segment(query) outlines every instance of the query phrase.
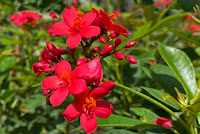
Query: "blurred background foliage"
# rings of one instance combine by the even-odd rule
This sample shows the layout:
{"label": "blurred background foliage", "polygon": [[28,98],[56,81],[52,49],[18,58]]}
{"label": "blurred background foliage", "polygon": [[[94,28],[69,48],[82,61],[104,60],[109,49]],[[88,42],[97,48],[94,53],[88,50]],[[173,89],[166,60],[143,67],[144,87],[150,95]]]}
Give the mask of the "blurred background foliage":
{"label": "blurred background foliage", "polygon": [[[59,16],[65,8],[67,4],[73,5],[71,0],[0,0],[0,133],[19,134],[41,134],[45,133],[52,134],[64,134],[69,133],[73,134],[84,133],[80,126],[78,119],[71,122],[65,121],[61,114],[70,102],[74,100],[72,96],[69,96],[66,101],[57,107],[51,107],[46,97],[42,95],[41,82],[47,75],[43,74],[37,78],[31,68],[32,64],[38,61],[41,52],[45,47],[45,41],[53,42],[57,47],[68,49],[65,43],[65,37],[53,37],[49,35],[47,31],[39,29],[45,24],[49,24],[54,21],[49,16],[49,11],[55,11]],[[186,27],[186,23],[192,23],[199,24],[198,20],[196,21],[186,22],[185,17],[190,13],[194,14],[194,6],[198,15],[198,7],[195,5],[200,5],[200,0],[174,0],[171,6],[160,9],[154,6],[156,0],[78,0],[79,5],[79,9],[85,12],[91,11],[91,8],[102,9],[108,12],[118,11],[122,14],[116,22],[121,24],[127,28],[129,32],[128,38],[123,38],[122,46],[132,40],[138,41],[137,45],[129,50],[126,54],[134,55],[139,63],[134,65],[124,61],[118,61],[112,56],[107,58],[101,63],[104,71],[104,78],[123,84],[133,89],[148,95],[164,104],[181,117],[183,116],[180,112],[180,108],[172,101],[163,101],[162,94],[167,93],[176,98],[177,96],[174,87],[178,88],[180,92],[185,93],[182,85],[168,65],[165,63],[158,50],[158,45],[161,43],[178,48],[185,52],[190,59],[195,69],[196,76],[198,84],[200,81],[200,46],[200,34],[197,30],[195,37]],[[98,119],[98,133],[113,134],[135,134],[139,133],[154,134],[160,133],[165,134],[169,134],[173,132],[153,124],[153,119],[159,117],[165,117],[169,119],[173,119],[169,114],[157,106],[136,95],[123,91],[117,86],[105,99],[112,103],[115,109],[112,116],[108,119]],[[10,22],[10,15],[24,10],[30,10],[38,12],[42,14],[43,18],[40,23],[31,30],[31,34],[25,34],[22,29]],[[180,132],[184,131],[175,120],[174,124]],[[200,116],[199,116],[196,123],[199,127]],[[100,41],[93,44],[100,46]],[[149,61],[153,62],[155,65],[150,64]],[[17,49],[18,53],[14,53]]]}

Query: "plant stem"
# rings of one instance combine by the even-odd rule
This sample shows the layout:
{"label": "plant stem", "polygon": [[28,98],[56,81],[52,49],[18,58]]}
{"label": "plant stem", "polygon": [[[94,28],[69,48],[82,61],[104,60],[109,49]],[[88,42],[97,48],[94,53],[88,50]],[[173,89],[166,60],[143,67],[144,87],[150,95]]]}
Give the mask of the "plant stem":
{"label": "plant stem", "polygon": [[110,11],[109,6],[110,8],[109,4],[109,0],[106,0],[107,4],[106,2],[107,6],[107,12],[109,15]]}
{"label": "plant stem", "polygon": [[[130,88],[125,86],[118,83],[115,83],[115,86],[120,87],[122,89],[132,93],[141,97],[160,107],[161,108],[171,115],[176,118],[179,123],[181,124],[187,129],[188,133],[188,134],[192,134],[190,130],[189,130],[187,125],[183,122],[183,120],[178,117],[174,112],[159,102],[144,94]],[[109,81],[108,80],[104,78],[105,81]]]}

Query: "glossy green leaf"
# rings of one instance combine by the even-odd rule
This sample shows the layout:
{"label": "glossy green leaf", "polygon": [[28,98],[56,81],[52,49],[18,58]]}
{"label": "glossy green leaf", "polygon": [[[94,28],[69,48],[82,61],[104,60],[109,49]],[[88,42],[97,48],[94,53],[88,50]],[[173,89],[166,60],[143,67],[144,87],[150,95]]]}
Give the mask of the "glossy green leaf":
{"label": "glossy green leaf", "polygon": [[142,124],[146,123],[141,120],[135,119],[134,119],[118,115],[112,114],[111,113],[110,117],[105,119],[106,118],[97,118],[97,121],[98,127],[132,127]]}
{"label": "glossy green leaf", "polygon": [[172,100],[168,100],[164,101],[162,97],[162,95],[165,93],[161,90],[159,90],[151,88],[145,87],[141,87],[154,97],[160,101],[168,105],[169,106],[170,106],[175,109],[178,110],[180,109],[178,105],[174,102]]}
{"label": "glossy green leaf", "polygon": [[109,130],[103,133],[104,134],[138,134],[140,133],[132,132],[127,130],[119,129],[112,129],[110,130]]}
{"label": "glossy green leaf", "polygon": [[4,57],[4,58],[0,60],[0,72],[3,72],[10,68],[14,66],[16,62],[16,58],[13,56],[9,56],[11,57]]}
{"label": "glossy green leaf", "polygon": [[200,45],[200,38],[197,36],[193,36],[192,33],[188,32],[179,31],[175,30],[169,30],[171,31],[176,35],[182,39],[186,41]]}
{"label": "glossy green leaf", "polygon": [[155,114],[155,113],[150,110],[149,110],[145,108],[139,107],[137,108],[131,108],[130,110],[132,111],[137,115],[143,118],[143,121],[147,121],[149,123],[153,123],[153,121],[154,119],[159,117],[159,116]]}
{"label": "glossy green leaf", "polygon": [[197,85],[195,75],[195,71],[193,66],[190,60],[186,54],[180,50],[172,47],[166,46],[161,44],[159,47],[159,51],[162,57],[166,62],[172,70],[176,76],[177,78],[181,83],[185,90],[187,98],[190,99],[192,99],[195,95],[197,89]]}
{"label": "glossy green leaf", "polygon": [[155,81],[159,83],[165,91],[167,93],[168,93],[174,97],[178,96],[177,95],[174,89],[174,87],[178,88],[183,94],[184,92],[184,90],[180,82],[179,82],[174,74],[170,68],[166,65],[156,64],[157,65],[152,65],[150,66],[151,74],[151,78]]}

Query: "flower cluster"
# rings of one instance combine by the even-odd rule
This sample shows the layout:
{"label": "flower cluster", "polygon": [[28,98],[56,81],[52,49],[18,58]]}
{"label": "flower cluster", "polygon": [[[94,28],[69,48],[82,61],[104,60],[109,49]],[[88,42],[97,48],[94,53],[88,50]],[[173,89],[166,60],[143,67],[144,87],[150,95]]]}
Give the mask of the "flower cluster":
{"label": "flower cluster", "polygon": [[196,32],[199,32],[200,30],[200,26],[197,24],[193,22],[193,17],[195,17],[197,16],[193,14],[192,16],[186,16],[186,20],[185,18],[186,22],[185,26],[186,30],[187,31],[192,32],[192,35],[196,36]]}
{"label": "flower cluster", "polygon": [[169,6],[172,2],[171,0],[160,0],[156,2],[153,4],[157,7],[165,7]]}
{"label": "flower cluster", "polygon": [[20,26],[24,24],[30,25],[37,24],[37,20],[43,19],[41,18],[43,17],[39,14],[35,12],[31,11],[25,11],[11,15],[10,20],[16,24],[16,25]]}
{"label": "flower cluster", "polygon": [[[93,9],[93,12],[84,13],[78,10],[72,10],[67,7],[62,14],[63,21],[57,22],[51,27],[51,33],[58,36],[70,36],[66,39],[66,43],[70,50],[65,50],[61,48],[57,48],[53,43],[46,42],[47,47],[43,50],[39,59],[41,62],[34,63],[32,68],[35,74],[37,72],[37,77],[43,72],[47,73],[50,75],[43,80],[40,87],[44,90],[43,95],[48,96],[52,106],[58,106],[67,98],[68,94],[72,95],[76,101],[70,104],[62,114],[67,121],[72,121],[80,116],[80,123],[83,129],[87,133],[91,133],[95,131],[97,127],[97,116],[101,118],[108,118],[113,110],[113,106],[109,103],[100,99],[107,95],[114,87],[116,83],[109,81],[102,83],[103,76],[103,72],[100,61],[110,55],[115,55],[116,60],[121,60],[125,59],[132,64],[136,64],[137,60],[133,56],[129,55],[124,56],[124,52],[128,51],[129,48],[135,46],[136,42],[132,41],[126,43],[126,45],[119,48],[122,40],[119,36],[121,35],[127,37],[128,31],[121,25],[115,24],[115,20],[117,20],[117,15],[113,12],[110,16],[102,10]],[[83,52],[84,58],[75,59],[75,54],[79,46]],[[94,41],[99,41],[102,45],[91,48]],[[67,60],[62,57],[64,54],[72,57]],[[51,17],[56,18],[55,13],[51,12]],[[75,0],[74,1],[74,6],[78,5]]]}

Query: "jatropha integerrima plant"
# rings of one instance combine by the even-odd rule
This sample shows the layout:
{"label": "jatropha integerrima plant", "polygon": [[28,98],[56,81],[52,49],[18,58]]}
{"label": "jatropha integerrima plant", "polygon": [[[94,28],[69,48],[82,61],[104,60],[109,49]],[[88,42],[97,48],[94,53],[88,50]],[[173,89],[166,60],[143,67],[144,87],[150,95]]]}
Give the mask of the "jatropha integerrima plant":
{"label": "jatropha integerrima plant", "polygon": [[[43,72],[51,74],[42,81],[43,95],[48,96],[52,106],[58,106],[66,99],[69,93],[74,96],[76,101],[69,105],[62,114],[67,121],[73,120],[80,116],[80,122],[83,129],[87,134],[95,131],[97,127],[97,116],[101,118],[108,118],[113,110],[113,106],[109,103],[105,101],[99,100],[105,96],[114,88],[115,84],[114,82],[109,81],[102,83],[103,73],[100,61],[110,55],[115,55],[117,60],[122,60],[125,58],[129,62],[134,64],[138,62],[136,60],[133,56],[129,55],[124,56],[124,52],[135,45],[135,41],[128,42],[124,47],[118,48],[122,41],[120,35],[127,37],[128,31],[122,26],[113,22],[117,19],[117,16],[113,14],[109,15],[102,10],[91,9],[94,11],[84,14],[83,12],[76,10],[72,10],[68,8],[64,10],[62,15],[63,21],[55,23],[51,28],[51,32],[55,35],[60,36],[70,36],[66,39],[66,43],[70,48],[68,51],[61,48],[56,48],[51,42],[46,42],[47,48],[44,49],[40,57],[40,62],[34,63],[32,68],[35,74],[37,72],[37,77]],[[84,57],[77,59],[75,57],[77,47],[81,47]],[[93,45],[94,41],[99,41],[103,45],[98,47]],[[61,55],[67,55],[72,57],[72,60],[64,59]],[[71,67],[72,64],[76,66],[73,70]],[[110,43],[114,41],[114,44]]]}

